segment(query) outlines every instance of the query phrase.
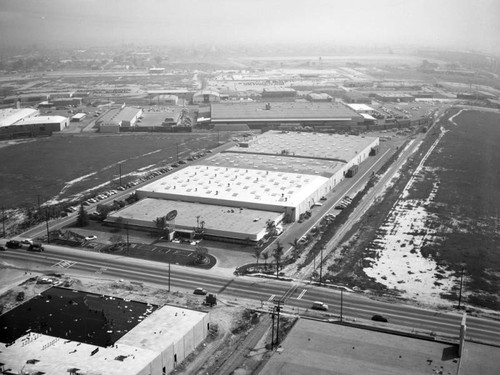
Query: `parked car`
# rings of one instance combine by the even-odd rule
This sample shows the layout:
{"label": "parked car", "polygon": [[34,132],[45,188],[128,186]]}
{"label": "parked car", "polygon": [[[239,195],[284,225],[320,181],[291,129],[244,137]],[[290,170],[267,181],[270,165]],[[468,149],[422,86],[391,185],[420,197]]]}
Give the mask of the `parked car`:
{"label": "parked car", "polygon": [[312,306],[311,309],[316,310],[324,311],[328,311],[328,305],[324,303],[319,301],[315,301]]}
{"label": "parked car", "polygon": [[0,246],[0,251],[6,251],[6,247],[1,245]]}
{"label": "parked car", "polygon": [[386,318],[383,316],[378,314],[374,314],[376,315],[373,315],[371,319],[374,321],[383,322],[388,322],[387,318]]}
{"label": "parked car", "polygon": [[16,248],[21,248],[22,246],[21,242],[16,240],[11,240],[6,243],[6,247],[9,248],[15,249]]}
{"label": "parked car", "polygon": [[92,241],[97,239],[97,236],[93,235],[89,235],[91,236],[88,236],[84,238],[86,242],[87,241]]}
{"label": "parked car", "polygon": [[178,163],[181,164],[186,164],[188,163],[184,160],[179,160]]}
{"label": "parked car", "polygon": [[22,244],[33,245],[33,240],[29,239],[25,239],[21,240],[21,242]]}
{"label": "parked car", "polygon": [[193,294],[200,295],[205,295],[207,294],[207,290],[204,289],[199,287],[194,290]]}
{"label": "parked car", "polygon": [[29,246],[28,251],[40,252],[44,251],[44,249],[43,245],[38,243],[34,243]]}

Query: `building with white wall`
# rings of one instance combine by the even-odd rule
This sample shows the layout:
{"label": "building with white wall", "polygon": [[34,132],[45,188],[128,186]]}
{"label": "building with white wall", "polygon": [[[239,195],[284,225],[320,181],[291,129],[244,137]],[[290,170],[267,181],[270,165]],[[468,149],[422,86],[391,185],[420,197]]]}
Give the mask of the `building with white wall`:
{"label": "building with white wall", "polygon": [[[164,216],[170,209],[176,209],[188,217],[181,220],[183,228],[192,229],[196,211],[202,207],[222,207],[227,210],[256,210],[253,214],[246,213],[251,217],[265,216],[267,220],[257,220],[256,226],[261,228],[251,228],[242,222],[242,228],[224,228],[224,220],[231,220],[230,216],[213,226],[214,236],[236,239],[247,238],[257,242],[265,233],[266,221],[271,220],[277,224],[283,219],[288,222],[296,221],[304,213],[312,208],[344,178],[351,167],[361,164],[379,145],[378,138],[358,136],[270,131],[245,143],[243,147],[235,146],[222,153],[214,155],[197,164],[188,166],[138,189],[137,194],[141,200],[147,199],[157,202]],[[156,212],[155,204],[139,202],[136,211],[128,208],[111,215],[116,218],[126,213],[129,220],[135,220],[134,225],[151,227],[156,214],[149,216],[148,211]],[[221,214],[216,211],[205,214],[208,218]],[[182,202],[200,206],[190,206],[176,207]]]}
{"label": "building with white wall", "polygon": [[0,343],[1,360],[0,371],[10,369],[8,373],[17,374],[25,373],[34,374],[64,374],[155,375],[164,375],[169,373],[189,355],[206,337],[208,333],[210,318],[208,313],[168,305],[164,305],[143,320],[111,346],[103,347],[65,339],[30,331],[9,345]]}

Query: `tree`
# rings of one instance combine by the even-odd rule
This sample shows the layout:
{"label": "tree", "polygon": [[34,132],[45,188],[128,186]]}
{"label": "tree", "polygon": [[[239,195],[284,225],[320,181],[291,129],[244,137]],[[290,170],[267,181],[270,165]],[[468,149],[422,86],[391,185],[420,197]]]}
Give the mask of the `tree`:
{"label": "tree", "polygon": [[269,254],[267,252],[263,252],[262,255],[263,258],[265,262],[265,267],[267,270],[267,261],[269,257]]}
{"label": "tree", "polygon": [[260,249],[255,249],[254,255],[257,261],[257,265],[258,264],[260,256],[261,256],[261,252]]}
{"label": "tree", "polygon": [[276,226],[274,221],[269,219],[266,223],[266,232],[270,235],[268,236],[273,236],[276,232]]}
{"label": "tree", "polygon": [[200,246],[197,246],[195,251],[196,263],[202,263],[205,259],[208,254],[208,249],[204,247]]}
{"label": "tree", "polygon": [[99,204],[96,206],[96,210],[99,215],[99,219],[100,221],[104,221],[107,217],[110,211],[111,211],[111,207],[107,205],[103,204]]}
{"label": "tree", "polygon": [[159,217],[154,220],[154,222],[156,227],[159,231],[160,235],[166,234],[165,233],[167,226],[168,223],[167,222],[166,217]]}
{"label": "tree", "polygon": [[279,241],[277,241],[277,243],[276,247],[273,252],[273,257],[275,258],[276,262],[276,276],[278,279],[279,275],[279,267],[281,259],[281,258],[283,255],[284,247],[281,245]]}
{"label": "tree", "polygon": [[89,223],[89,221],[88,214],[84,208],[83,204],[81,204],[80,207],[77,218],[76,225],[79,227],[84,227],[88,225]]}

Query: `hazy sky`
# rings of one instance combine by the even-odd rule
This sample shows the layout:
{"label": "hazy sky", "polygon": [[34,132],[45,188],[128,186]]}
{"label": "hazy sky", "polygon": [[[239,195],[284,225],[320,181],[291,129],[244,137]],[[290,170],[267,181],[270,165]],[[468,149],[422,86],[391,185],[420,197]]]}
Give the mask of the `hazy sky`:
{"label": "hazy sky", "polygon": [[282,43],[325,42],[338,45],[396,45],[405,43],[432,46],[480,50],[500,54],[500,0],[280,0],[57,0],[0,0],[0,46],[16,44],[29,45],[35,43],[55,46],[72,44],[76,47],[97,44],[102,45],[118,43],[175,44],[186,43],[190,45],[198,43],[208,44],[272,42]]}

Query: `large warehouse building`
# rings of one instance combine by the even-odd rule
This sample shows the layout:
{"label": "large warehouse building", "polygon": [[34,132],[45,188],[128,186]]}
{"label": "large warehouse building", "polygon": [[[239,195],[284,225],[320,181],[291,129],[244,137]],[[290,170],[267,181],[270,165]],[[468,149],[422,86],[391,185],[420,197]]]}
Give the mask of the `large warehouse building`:
{"label": "large warehouse building", "polygon": [[[34,307],[26,312],[34,314],[31,322],[15,322],[31,327],[22,332],[21,336],[8,343],[0,342],[1,361],[0,366],[0,374],[55,374],[164,375],[169,373],[189,355],[207,337],[210,320],[209,313],[166,305],[157,308],[149,304],[142,309],[148,309],[139,316],[135,313],[137,302],[124,299],[86,293],[83,297],[77,295],[85,292],[67,290],[65,294],[71,293],[77,296],[69,300],[66,296],[51,298],[47,295],[30,300],[13,310],[19,309],[39,299],[44,303],[44,311],[38,310]],[[107,337],[112,343],[104,346],[92,339],[98,336]],[[106,329],[96,329],[102,321],[106,325]],[[83,335],[82,339],[73,338],[77,331]],[[46,310],[53,304],[57,306],[48,314]],[[82,319],[84,313],[90,316]],[[134,326],[129,330],[124,327]]]}
{"label": "large warehouse building", "polygon": [[53,132],[57,132],[62,130],[68,126],[69,120],[67,117],[61,116],[38,116],[39,112],[38,110],[29,108],[24,108],[20,109],[8,109],[0,110],[0,139],[6,139],[32,137],[52,135]]}
{"label": "large warehouse building", "polygon": [[349,169],[361,163],[378,148],[378,138],[272,131],[259,136],[247,143],[229,149],[153,182],[137,190],[140,201],[109,216],[109,221],[123,220],[132,225],[148,228],[154,227],[154,220],[173,210],[179,212],[174,224],[176,231],[193,232],[199,219],[205,223],[205,236],[238,241],[260,241],[265,235],[268,220],[278,224],[282,221],[293,222],[315,205],[345,177]]}
{"label": "large warehouse building", "polygon": [[271,103],[229,103],[211,104],[211,123],[213,126],[220,125],[246,125],[252,129],[278,129],[309,126],[318,129],[355,126],[364,123],[363,117],[350,108],[341,103],[310,103],[306,102],[278,103],[273,102]]}

